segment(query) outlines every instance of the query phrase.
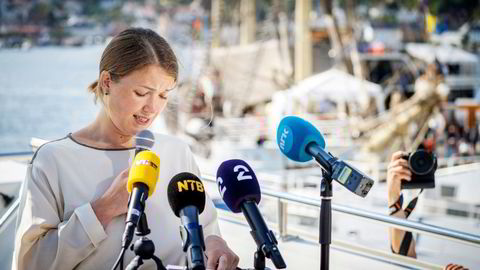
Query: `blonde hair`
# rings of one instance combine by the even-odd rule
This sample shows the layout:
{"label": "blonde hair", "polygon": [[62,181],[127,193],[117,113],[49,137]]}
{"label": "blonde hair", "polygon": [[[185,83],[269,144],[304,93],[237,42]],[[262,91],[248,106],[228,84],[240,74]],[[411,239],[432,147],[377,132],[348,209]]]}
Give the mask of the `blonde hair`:
{"label": "blonde hair", "polygon": [[178,74],[178,65],[176,56],[170,46],[165,39],[150,29],[136,28],[130,28],[121,32],[112,39],[103,52],[99,66],[99,78],[88,87],[88,91],[94,93],[94,100],[95,104],[98,99],[103,100],[104,91],[99,83],[100,76],[103,71],[108,71],[113,82],[116,81],[134,71],[153,64],[158,65],[163,68],[166,73],[173,77],[176,82]]}

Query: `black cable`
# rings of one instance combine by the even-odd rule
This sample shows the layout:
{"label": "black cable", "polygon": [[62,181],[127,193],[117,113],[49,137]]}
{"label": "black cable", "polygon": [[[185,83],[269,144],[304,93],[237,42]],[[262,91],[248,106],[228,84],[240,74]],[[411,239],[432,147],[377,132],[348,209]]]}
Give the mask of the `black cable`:
{"label": "black cable", "polygon": [[115,270],[120,264],[120,270],[123,270],[123,259],[126,249],[125,247],[122,247],[120,254],[115,263],[112,269],[113,270]]}

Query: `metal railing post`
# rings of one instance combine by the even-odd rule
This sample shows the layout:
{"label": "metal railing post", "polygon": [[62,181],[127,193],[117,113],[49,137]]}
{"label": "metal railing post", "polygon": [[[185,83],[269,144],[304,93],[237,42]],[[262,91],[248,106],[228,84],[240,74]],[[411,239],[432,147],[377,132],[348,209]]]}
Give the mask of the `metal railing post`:
{"label": "metal railing post", "polygon": [[287,222],[288,224],[287,217],[288,216],[287,209],[287,205],[279,198],[277,198],[277,212],[278,228],[279,236],[282,240],[283,239],[288,235],[287,228]]}

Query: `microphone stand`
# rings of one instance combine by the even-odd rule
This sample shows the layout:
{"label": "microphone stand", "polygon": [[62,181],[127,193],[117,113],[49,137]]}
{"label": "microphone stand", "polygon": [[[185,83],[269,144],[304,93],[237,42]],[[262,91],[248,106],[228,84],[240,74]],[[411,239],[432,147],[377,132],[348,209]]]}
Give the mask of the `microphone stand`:
{"label": "microphone stand", "polygon": [[142,213],[138,226],[136,230],[135,234],[141,237],[134,242],[136,243],[129,248],[133,250],[136,256],[129,264],[125,270],[136,270],[142,265],[144,260],[152,259],[156,262],[157,270],[167,270],[160,259],[154,255],[155,247],[153,242],[145,236],[150,233],[150,229],[148,227],[147,221],[145,213]]}
{"label": "microphone stand", "polygon": [[321,253],[320,270],[329,270],[329,253],[331,241],[331,231],[332,217],[331,200],[333,195],[332,190],[332,179],[330,174],[326,170],[322,170],[322,177],[320,193],[321,199],[320,219],[319,232],[319,242],[321,246]]}

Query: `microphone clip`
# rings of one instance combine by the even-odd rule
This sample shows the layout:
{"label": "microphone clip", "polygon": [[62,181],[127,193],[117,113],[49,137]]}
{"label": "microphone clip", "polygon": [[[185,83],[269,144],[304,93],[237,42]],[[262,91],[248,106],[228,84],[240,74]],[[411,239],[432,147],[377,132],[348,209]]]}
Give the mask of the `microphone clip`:
{"label": "microphone clip", "polygon": [[[195,235],[200,235],[200,239],[198,239],[200,243],[202,250],[205,250],[205,245],[202,225],[193,223],[189,223],[189,224],[179,226],[180,233],[182,240],[182,247],[184,252],[187,252],[188,247],[190,246],[192,242],[196,242],[191,238]],[[194,232],[198,230],[198,234],[196,233],[191,233]]]}
{"label": "microphone clip", "polygon": [[277,246],[278,242],[273,232],[270,229],[267,233],[266,236],[270,241],[266,243],[262,244],[257,235],[257,232],[252,230],[251,234],[257,244],[257,249],[254,255],[254,270],[263,269],[269,269],[265,267],[265,258],[270,259],[274,264],[277,269],[282,269],[286,268],[286,265]]}
{"label": "microphone clip", "polygon": [[145,236],[149,234],[150,234],[151,231],[148,226],[147,219],[145,213],[142,213],[135,233],[138,236]]}

